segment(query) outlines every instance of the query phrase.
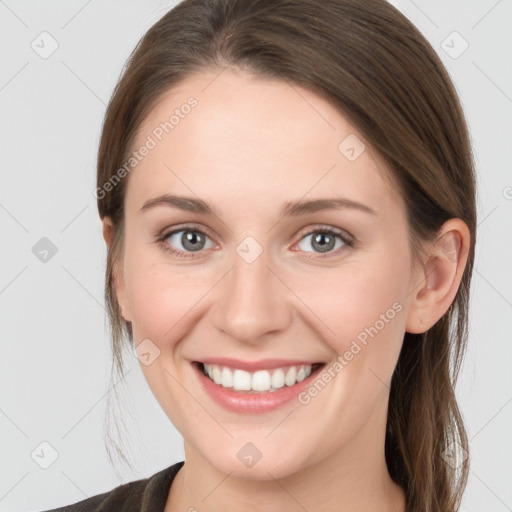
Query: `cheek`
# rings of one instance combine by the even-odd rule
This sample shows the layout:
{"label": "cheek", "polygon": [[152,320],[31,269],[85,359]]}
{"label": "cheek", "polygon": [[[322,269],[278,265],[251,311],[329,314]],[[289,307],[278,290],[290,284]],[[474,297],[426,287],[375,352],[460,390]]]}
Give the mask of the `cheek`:
{"label": "cheek", "polygon": [[185,267],[179,268],[163,265],[148,265],[140,264],[134,266],[130,271],[130,278],[127,288],[134,329],[134,334],[138,333],[138,337],[146,337],[151,339],[160,346],[164,338],[169,338],[171,330],[174,339],[176,327],[190,312],[205,293],[205,281],[204,276],[196,275],[195,270],[184,271]]}
{"label": "cheek", "polygon": [[198,270],[166,264],[159,261],[155,263],[155,255],[141,249],[133,248],[125,263],[125,284],[130,308],[135,346],[148,339],[159,349],[158,356],[153,356],[157,352],[150,352],[154,359],[149,365],[141,364],[141,369],[148,384],[162,408],[176,427],[183,432],[194,430],[193,421],[204,421],[199,410],[183,408],[183,404],[190,403],[190,396],[178,382],[185,380],[184,368],[175,364],[181,350],[180,341],[191,333],[198,321],[201,299],[205,294],[205,276]]}
{"label": "cheek", "polygon": [[185,285],[185,279],[183,273],[163,264],[157,248],[152,245],[146,247],[143,243],[127,237],[124,265],[124,285],[136,343],[147,337],[158,344],[159,338],[168,331],[182,314],[183,304],[189,302],[187,295],[194,295],[193,290]]}
{"label": "cheek", "polygon": [[346,355],[348,360],[356,359],[360,362],[350,366],[370,365],[383,368],[387,371],[393,368],[399,353],[405,328],[405,301],[409,288],[409,276],[406,271],[408,259],[408,252],[390,251],[379,251],[378,256],[354,259],[348,264],[327,274],[319,273],[316,279],[311,278],[301,284],[297,281],[294,290],[314,312],[317,319],[318,328],[323,334],[323,340],[339,355]]}

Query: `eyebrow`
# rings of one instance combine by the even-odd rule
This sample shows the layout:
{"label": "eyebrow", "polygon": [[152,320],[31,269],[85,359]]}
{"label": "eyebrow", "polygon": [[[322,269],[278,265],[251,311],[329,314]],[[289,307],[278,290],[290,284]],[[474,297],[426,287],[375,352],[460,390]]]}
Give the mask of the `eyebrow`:
{"label": "eyebrow", "polygon": [[[355,209],[365,213],[377,216],[376,211],[364,204],[345,198],[327,198],[304,201],[295,201],[285,203],[281,211],[281,217],[295,217],[302,216],[325,210]],[[144,212],[154,208],[162,206],[173,207],[184,211],[206,215],[212,215],[219,216],[213,207],[204,201],[197,198],[165,194],[149,200],[145,202],[140,211]]]}

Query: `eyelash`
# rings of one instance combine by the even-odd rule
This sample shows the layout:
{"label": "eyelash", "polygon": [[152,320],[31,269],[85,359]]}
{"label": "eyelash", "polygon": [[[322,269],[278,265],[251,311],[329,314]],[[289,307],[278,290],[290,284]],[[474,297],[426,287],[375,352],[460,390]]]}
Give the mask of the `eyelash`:
{"label": "eyelash", "polygon": [[[335,256],[341,251],[346,250],[345,246],[352,248],[355,244],[355,238],[346,236],[343,232],[334,228],[324,226],[301,233],[299,243],[304,238],[309,235],[317,233],[329,235],[340,238],[344,245],[344,246],[332,252],[323,254],[316,253],[316,256],[307,256],[313,258],[327,258]],[[157,243],[162,246],[165,251],[181,258],[191,258],[198,257],[193,253],[185,253],[182,251],[175,249],[166,242],[171,235],[184,231],[196,232],[211,238],[209,235],[195,225],[184,225],[176,229],[157,235]]]}

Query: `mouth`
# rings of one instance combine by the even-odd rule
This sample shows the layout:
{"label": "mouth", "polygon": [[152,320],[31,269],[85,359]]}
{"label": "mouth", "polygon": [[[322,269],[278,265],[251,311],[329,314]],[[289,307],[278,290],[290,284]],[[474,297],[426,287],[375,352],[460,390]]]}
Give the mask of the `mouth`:
{"label": "mouth", "polygon": [[308,364],[293,364],[263,369],[252,371],[223,364],[204,363],[196,360],[194,364],[201,373],[212,382],[218,386],[228,391],[245,395],[275,393],[293,387],[309,378],[327,364],[323,362]]}

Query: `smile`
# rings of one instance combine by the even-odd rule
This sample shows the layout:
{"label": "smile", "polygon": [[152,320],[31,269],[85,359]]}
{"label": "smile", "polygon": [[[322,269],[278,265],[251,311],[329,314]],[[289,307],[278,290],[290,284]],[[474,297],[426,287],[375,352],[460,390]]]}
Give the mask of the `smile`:
{"label": "smile", "polygon": [[213,358],[206,362],[194,361],[191,366],[207,396],[224,409],[232,412],[246,414],[258,414],[269,413],[287,404],[293,403],[301,392],[308,388],[326,363],[316,363],[304,361],[265,360],[253,363],[223,358]]}
{"label": "smile", "polygon": [[250,372],[239,368],[231,368],[227,366],[212,364],[200,363],[200,367],[204,375],[208,377],[215,383],[227,389],[238,391],[245,391],[251,393],[274,392],[286,386],[290,387],[302,381],[311,375],[311,374],[322,363],[301,365],[294,365]]}

